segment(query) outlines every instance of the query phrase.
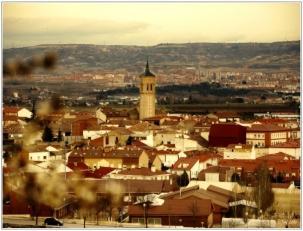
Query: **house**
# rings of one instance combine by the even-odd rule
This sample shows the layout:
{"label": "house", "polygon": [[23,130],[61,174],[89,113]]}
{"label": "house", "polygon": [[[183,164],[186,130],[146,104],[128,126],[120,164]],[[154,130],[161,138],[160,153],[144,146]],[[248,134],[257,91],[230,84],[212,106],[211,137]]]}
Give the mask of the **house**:
{"label": "house", "polygon": [[10,107],[6,106],[4,107],[3,108],[3,116],[17,116],[19,118],[31,118],[32,114],[32,112],[25,108],[14,107]]}
{"label": "house", "polygon": [[158,150],[154,152],[159,156],[159,157],[164,166],[168,167],[170,168],[178,159],[182,157],[186,157],[186,154],[182,153],[184,152],[169,150],[171,149],[166,149],[168,150]]}
{"label": "house", "polygon": [[221,111],[223,112],[216,112],[215,114],[217,117],[220,123],[233,122],[241,121],[240,120],[240,115],[239,117],[238,113],[230,111],[231,112],[225,111],[227,112]]}
{"label": "house", "polygon": [[204,169],[199,173],[198,178],[199,181],[222,182],[226,182],[231,181],[231,177],[234,172],[230,167],[218,166],[210,166],[205,169]]}
{"label": "house", "polygon": [[98,120],[99,125],[101,123],[107,122],[110,119],[121,119],[125,118],[128,119],[130,115],[129,114],[127,111],[123,110],[124,111],[119,111],[109,107],[101,107],[96,110],[96,117]]}
{"label": "house", "polygon": [[284,143],[280,143],[273,145],[269,147],[264,150],[264,155],[271,154],[282,152],[292,156],[298,159],[301,157],[301,151],[300,140],[298,139],[294,140],[290,140]]}
{"label": "house", "polygon": [[148,206],[144,207],[143,204],[129,205],[128,211],[129,217],[130,222],[134,223],[138,223],[150,225],[155,224],[155,225],[170,226],[197,227],[212,227],[213,223],[213,210],[212,205],[210,199],[206,199],[190,197],[189,198],[177,199],[169,199],[165,200],[163,204],[158,206]]}
{"label": "house", "polygon": [[92,126],[95,127],[97,126],[97,119],[93,117],[89,116],[80,116],[82,117],[78,117],[72,122],[71,127],[72,125],[71,130],[72,136],[78,136],[82,137],[83,135],[83,131]]}
{"label": "house", "polygon": [[184,157],[186,158],[181,158],[173,165],[171,169],[172,173],[179,175],[183,174],[184,170],[186,172],[189,178],[189,179],[193,179],[197,178],[199,171],[199,159],[194,157]]}
{"label": "house", "polygon": [[51,159],[50,153],[49,151],[44,148],[46,147],[40,146],[41,147],[37,146],[39,147],[34,147],[29,149],[29,160],[33,161],[37,161],[39,162],[43,161],[47,161]]}
{"label": "house", "polygon": [[290,130],[290,129],[271,124],[253,124],[252,126],[247,128],[246,136],[246,140],[247,144],[249,144],[260,147],[268,147],[277,144],[281,143],[285,143],[288,139],[288,134]]}
{"label": "house", "polygon": [[256,158],[256,154],[254,145],[238,144],[229,144],[224,150],[224,159],[254,159]]}
{"label": "house", "polygon": [[203,189],[197,185],[195,186],[189,187],[181,189],[178,191],[167,193],[160,196],[161,199],[180,199],[189,198],[206,199],[210,199],[212,204],[213,210],[213,224],[221,224],[222,219],[228,211],[229,210],[229,206],[230,196],[223,195],[219,195],[218,193]]}
{"label": "house", "polygon": [[162,162],[158,154],[152,150],[144,150],[139,157],[139,168],[143,167],[146,168],[152,168],[152,167],[157,170],[161,171],[162,167]]}
{"label": "house", "polygon": [[287,155],[279,154],[273,155],[267,158],[265,157],[258,158],[255,160],[244,160],[228,159],[220,160],[218,164],[220,166],[230,167],[230,168],[234,169],[234,173],[232,177],[235,181],[240,180],[248,184],[252,184],[256,180],[254,174],[259,166],[264,163],[267,166],[272,179],[272,182],[276,182],[280,181],[285,182],[295,181],[300,179],[300,161],[298,160],[290,159],[291,157]]}
{"label": "house", "polygon": [[246,127],[234,124],[213,124],[210,129],[209,138],[209,146],[214,147],[226,147],[230,144],[236,144],[240,143],[242,144],[246,144]]}
{"label": "house", "polygon": [[18,110],[17,116],[20,118],[31,118],[32,116],[32,112],[29,110],[25,108],[20,108],[22,109]]}

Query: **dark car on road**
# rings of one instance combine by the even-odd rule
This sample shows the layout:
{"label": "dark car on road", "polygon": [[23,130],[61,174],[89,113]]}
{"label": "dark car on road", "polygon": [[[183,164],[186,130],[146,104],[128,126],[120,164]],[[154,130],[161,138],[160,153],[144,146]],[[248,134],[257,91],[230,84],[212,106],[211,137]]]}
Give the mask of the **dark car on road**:
{"label": "dark car on road", "polygon": [[50,218],[46,218],[44,221],[44,224],[47,226],[63,226],[63,223],[57,219],[52,217],[48,217]]}

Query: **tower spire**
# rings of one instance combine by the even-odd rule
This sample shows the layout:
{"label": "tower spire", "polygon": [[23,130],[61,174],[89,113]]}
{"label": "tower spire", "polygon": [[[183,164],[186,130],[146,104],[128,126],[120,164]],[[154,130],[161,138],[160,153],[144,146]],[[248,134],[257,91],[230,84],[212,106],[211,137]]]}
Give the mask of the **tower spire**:
{"label": "tower spire", "polygon": [[144,74],[143,72],[140,76],[156,76],[150,71],[149,67],[149,63],[148,58],[147,56],[146,68],[145,66]]}
{"label": "tower spire", "polygon": [[148,56],[147,59],[145,71],[149,71],[149,67]]}

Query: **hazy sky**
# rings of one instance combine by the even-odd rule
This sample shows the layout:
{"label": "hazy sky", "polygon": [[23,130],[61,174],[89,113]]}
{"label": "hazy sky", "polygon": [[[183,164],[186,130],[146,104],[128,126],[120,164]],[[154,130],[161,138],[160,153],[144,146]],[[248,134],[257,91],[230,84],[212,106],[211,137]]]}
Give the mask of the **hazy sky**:
{"label": "hazy sky", "polygon": [[300,40],[300,3],[224,3],[120,3],[31,3],[13,3],[3,3],[3,41],[4,47],[16,47],[50,43],[74,43],[140,45],[154,45],[159,43],[206,42],[266,42],[292,40]]}

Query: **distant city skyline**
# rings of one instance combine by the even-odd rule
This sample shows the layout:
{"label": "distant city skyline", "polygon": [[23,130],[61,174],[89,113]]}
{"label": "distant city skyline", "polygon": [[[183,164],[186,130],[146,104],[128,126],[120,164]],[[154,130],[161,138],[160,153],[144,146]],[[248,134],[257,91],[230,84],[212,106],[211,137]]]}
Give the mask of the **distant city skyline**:
{"label": "distant city skyline", "polygon": [[300,3],[287,2],[221,3],[187,3],[183,2],[165,3],[116,3],[112,2],[88,3],[36,3],[4,2],[3,7],[3,48],[30,46],[44,44],[68,44],[72,43],[104,45],[144,45],[148,46],[163,43],[216,42],[267,42],[300,40]]}

